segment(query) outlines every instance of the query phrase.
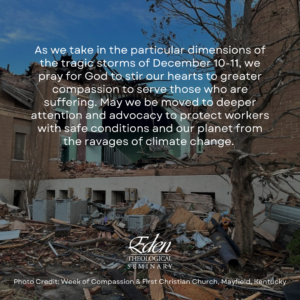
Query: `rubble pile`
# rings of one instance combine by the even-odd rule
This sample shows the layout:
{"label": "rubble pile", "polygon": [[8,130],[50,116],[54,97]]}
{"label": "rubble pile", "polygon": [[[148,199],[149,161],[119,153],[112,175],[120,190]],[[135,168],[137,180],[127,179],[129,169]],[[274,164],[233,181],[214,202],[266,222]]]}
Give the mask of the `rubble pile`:
{"label": "rubble pile", "polygon": [[4,81],[5,83],[13,85],[16,89],[17,88],[24,90],[29,91],[33,93],[34,89],[31,79],[24,75],[16,75],[11,73],[5,69],[4,69],[0,67],[0,73],[1,81]]}
{"label": "rubble pile", "polygon": [[106,165],[102,163],[89,162],[75,161],[64,162],[66,163],[60,162],[59,164],[59,168],[61,172],[63,172],[71,178],[81,177],[83,174],[98,175],[104,175],[127,174],[134,174],[137,170],[160,169],[180,169],[184,167],[173,162],[167,161],[163,163],[148,164],[139,167],[136,165],[122,166],[124,165]]}
{"label": "rubble pile", "polygon": [[63,163],[59,163],[59,167],[62,172],[66,173],[69,177],[70,178],[74,178],[82,176],[83,174],[98,175],[104,175],[125,174],[134,174],[134,170],[131,169],[133,168],[128,168],[121,166],[114,167],[112,166],[97,163],[93,163],[78,161],[71,161],[69,162]]}
{"label": "rubble pile", "polygon": [[[50,222],[43,222],[26,219],[15,207],[0,203],[1,218],[0,223],[0,275],[8,295],[16,295],[19,290],[15,290],[8,278],[18,276],[29,278],[68,279],[68,272],[63,275],[54,270],[61,268],[74,272],[78,272],[99,278],[109,278],[113,280],[128,280],[129,284],[117,284],[120,289],[120,294],[126,295],[127,299],[200,299],[281,299],[287,297],[285,287],[300,279],[299,267],[287,265],[288,251],[276,249],[273,238],[260,228],[255,228],[254,255],[241,258],[238,247],[233,240],[235,225],[234,210],[216,211],[213,199],[208,195],[184,194],[179,187],[175,193],[166,193],[162,205],[154,204],[146,198],[133,202],[124,202],[111,205],[90,202],[94,212],[82,215],[77,225],[51,217]],[[81,290],[86,300],[96,291],[102,293],[104,287],[95,286]],[[31,286],[25,284],[20,288],[39,293],[35,285]],[[42,289],[57,289],[58,285],[46,285]]]}

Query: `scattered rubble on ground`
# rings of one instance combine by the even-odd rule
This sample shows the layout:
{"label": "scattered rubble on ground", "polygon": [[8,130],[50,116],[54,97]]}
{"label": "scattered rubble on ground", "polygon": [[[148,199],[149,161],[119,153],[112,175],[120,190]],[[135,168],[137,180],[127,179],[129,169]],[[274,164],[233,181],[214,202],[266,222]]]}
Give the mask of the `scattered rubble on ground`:
{"label": "scattered rubble on ground", "polygon": [[[239,249],[233,240],[235,226],[234,209],[216,212],[214,200],[208,195],[184,194],[179,187],[175,193],[166,193],[162,205],[154,204],[146,198],[134,202],[124,202],[111,205],[89,202],[88,205],[93,207],[94,212],[81,214],[77,222],[71,223],[52,217],[46,222],[30,220],[16,207],[0,203],[1,218],[0,223],[0,297],[7,300],[20,299],[69,299],[71,298],[55,298],[55,291],[63,292],[70,285],[62,285],[61,280],[69,281],[72,287],[76,286],[78,299],[140,299],[249,299],[290,299],[283,288],[300,280],[299,266],[288,265],[288,252],[276,245],[275,237],[255,226],[254,254],[250,257],[240,257]],[[112,285],[115,290],[108,295],[104,284],[99,284],[99,280],[123,280],[129,283]],[[88,286],[76,284],[75,273],[83,278],[94,278],[95,283]],[[146,254],[147,260],[135,260],[128,258]],[[162,255],[169,257],[170,261],[158,261]],[[21,280],[19,285],[12,284],[16,277]],[[37,284],[34,279],[44,280],[44,284]],[[171,247],[166,251],[162,248],[170,243]],[[144,241],[138,237],[143,235]],[[259,242],[263,240],[264,247]],[[24,284],[25,279],[30,282]]]}

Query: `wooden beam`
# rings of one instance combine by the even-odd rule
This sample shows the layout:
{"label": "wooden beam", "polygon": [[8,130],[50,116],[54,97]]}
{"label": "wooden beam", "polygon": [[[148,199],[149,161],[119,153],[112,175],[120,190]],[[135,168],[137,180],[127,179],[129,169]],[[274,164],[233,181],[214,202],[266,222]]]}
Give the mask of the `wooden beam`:
{"label": "wooden beam", "polygon": [[246,298],[243,299],[245,300],[254,300],[263,294],[259,292],[254,294],[253,295]]}
{"label": "wooden beam", "polygon": [[160,269],[159,271],[158,266],[156,262],[155,264],[155,268],[152,268],[148,269],[149,285],[150,286],[151,300],[160,300],[164,299],[164,293],[162,284],[158,283],[161,278]]}
{"label": "wooden beam", "polygon": [[86,300],[92,300],[92,298],[88,288],[83,288],[84,293]]}
{"label": "wooden beam", "polygon": [[68,243],[66,244],[70,247],[74,247],[86,245],[100,242],[104,242],[120,243],[127,244],[127,242],[122,239],[115,239],[103,238],[99,237],[101,238],[97,238],[89,240],[77,242],[72,243]]}
{"label": "wooden beam", "polygon": [[73,224],[71,224],[67,222],[52,218],[50,220],[55,223],[63,225],[66,225],[82,229],[82,230],[86,230],[87,229],[86,227]]}

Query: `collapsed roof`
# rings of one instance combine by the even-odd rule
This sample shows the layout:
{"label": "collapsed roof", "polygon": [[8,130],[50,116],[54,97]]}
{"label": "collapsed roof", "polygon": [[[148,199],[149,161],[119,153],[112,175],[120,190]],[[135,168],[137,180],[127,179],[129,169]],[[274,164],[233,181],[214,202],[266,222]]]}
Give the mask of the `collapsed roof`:
{"label": "collapsed roof", "polygon": [[33,105],[34,99],[34,82],[29,77],[22,75],[14,75],[10,73],[6,70],[2,68],[0,68],[0,88],[7,93],[24,105],[31,109]]}

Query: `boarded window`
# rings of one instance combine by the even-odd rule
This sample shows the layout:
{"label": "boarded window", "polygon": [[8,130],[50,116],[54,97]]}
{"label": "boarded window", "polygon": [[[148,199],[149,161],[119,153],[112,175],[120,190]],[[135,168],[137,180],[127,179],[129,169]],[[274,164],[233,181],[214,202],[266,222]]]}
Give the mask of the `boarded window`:
{"label": "boarded window", "polygon": [[25,160],[25,148],[26,134],[22,133],[15,133],[15,149],[14,158],[18,160]]}

